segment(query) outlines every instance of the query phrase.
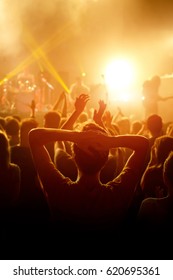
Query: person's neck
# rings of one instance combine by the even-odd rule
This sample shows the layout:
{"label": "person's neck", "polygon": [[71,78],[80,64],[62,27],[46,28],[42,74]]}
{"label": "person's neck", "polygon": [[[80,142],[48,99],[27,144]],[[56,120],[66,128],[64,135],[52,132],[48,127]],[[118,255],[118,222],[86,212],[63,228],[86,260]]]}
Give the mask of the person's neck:
{"label": "person's neck", "polygon": [[94,185],[94,186],[102,184],[100,183],[99,174],[100,173],[90,175],[82,174],[84,173],[79,173],[78,178],[78,182],[83,185],[87,185],[87,187],[90,186]]}

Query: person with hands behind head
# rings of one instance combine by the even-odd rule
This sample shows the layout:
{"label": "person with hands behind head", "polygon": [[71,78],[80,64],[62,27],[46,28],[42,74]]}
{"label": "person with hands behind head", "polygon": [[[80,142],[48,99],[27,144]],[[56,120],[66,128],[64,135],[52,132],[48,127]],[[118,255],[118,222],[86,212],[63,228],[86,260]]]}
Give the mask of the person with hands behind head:
{"label": "person with hands behind head", "polygon": [[[93,245],[95,249],[92,253],[92,258],[96,254],[103,252],[103,248],[108,249],[108,242],[117,236],[121,230],[121,225],[126,215],[134,193],[135,188],[141,177],[143,170],[143,164],[148,148],[148,139],[142,136],[127,135],[125,136],[115,136],[109,135],[107,131],[93,121],[85,123],[80,131],[69,129],[87,101],[89,96],[83,96],[76,100],[77,107],[65,125],[60,129],[51,129],[41,128],[33,129],[29,134],[29,141],[31,150],[37,171],[43,187],[47,195],[47,199],[50,207],[54,224],[57,225],[57,232],[55,229],[55,241],[58,237],[62,242],[62,250],[58,242],[58,251],[68,257],[73,248],[82,258],[82,253],[86,254],[86,250],[90,251]],[[66,177],[57,169],[45,147],[46,144],[52,141],[68,141],[72,143],[73,147],[73,154],[78,170],[78,178],[73,182],[70,178]],[[100,178],[100,172],[108,160],[109,150],[118,147],[127,147],[134,150],[122,171],[117,177],[105,184],[101,183]],[[116,247],[118,253],[122,252],[122,248],[118,251],[118,243],[110,245]],[[100,238],[107,241],[100,245]],[[87,238],[88,242],[81,242],[81,237],[83,241]]]}

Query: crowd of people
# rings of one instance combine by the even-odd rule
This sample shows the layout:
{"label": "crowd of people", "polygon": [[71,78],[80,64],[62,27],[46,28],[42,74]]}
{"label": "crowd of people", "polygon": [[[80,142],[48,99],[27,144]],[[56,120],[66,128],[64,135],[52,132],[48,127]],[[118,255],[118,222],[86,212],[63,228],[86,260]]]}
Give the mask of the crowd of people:
{"label": "crowd of people", "polygon": [[38,120],[33,108],[32,115],[22,119],[19,115],[10,115],[0,118],[0,208],[1,230],[0,236],[2,244],[1,256],[7,258],[35,258],[52,258],[52,254],[57,259],[82,259],[86,258],[95,259],[130,259],[135,253],[135,259],[148,258],[166,258],[167,247],[171,248],[173,236],[173,121],[165,124],[161,116],[155,112],[149,114],[145,120],[132,121],[119,110],[113,116],[104,101],[100,99],[92,114],[86,109],[91,95],[86,87],[86,91],[73,96],[71,113],[68,113],[66,94],[62,93],[52,108],[44,114],[42,121]]}

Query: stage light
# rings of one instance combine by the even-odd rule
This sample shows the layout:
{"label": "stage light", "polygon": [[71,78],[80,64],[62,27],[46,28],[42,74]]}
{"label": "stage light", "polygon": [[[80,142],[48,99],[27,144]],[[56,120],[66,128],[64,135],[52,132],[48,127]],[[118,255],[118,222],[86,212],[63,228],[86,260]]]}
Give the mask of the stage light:
{"label": "stage light", "polygon": [[86,77],[86,73],[84,72],[82,72],[82,77]]}
{"label": "stage light", "polygon": [[109,99],[116,99],[120,100],[125,101],[129,100],[130,96],[128,93],[128,88],[129,90],[134,81],[134,69],[132,63],[131,64],[128,60],[122,59],[116,59],[107,65],[105,72],[105,80],[109,93]]}

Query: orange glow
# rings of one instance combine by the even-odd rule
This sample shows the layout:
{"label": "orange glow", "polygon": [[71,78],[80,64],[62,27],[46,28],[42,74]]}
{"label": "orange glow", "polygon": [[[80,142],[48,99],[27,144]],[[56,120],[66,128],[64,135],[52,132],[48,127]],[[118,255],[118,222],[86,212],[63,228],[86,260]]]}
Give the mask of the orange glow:
{"label": "orange glow", "polygon": [[[25,44],[32,54],[29,56],[18,65],[15,69],[10,72],[0,81],[0,85],[2,85],[6,79],[8,80],[15,76],[25,69],[27,67],[33,63],[37,61],[40,71],[43,71],[43,65],[44,63],[45,67],[61,85],[66,91],[68,94],[69,90],[68,87],[67,87],[62,79],[55,69],[51,64],[46,56],[46,52],[50,51],[58,45],[60,45],[63,41],[68,39],[71,35],[72,23],[73,22],[69,21],[57,32],[56,32],[46,41],[39,47],[38,45],[29,31],[25,28],[25,36],[24,40]],[[45,49],[45,53],[44,52],[43,49]]]}

